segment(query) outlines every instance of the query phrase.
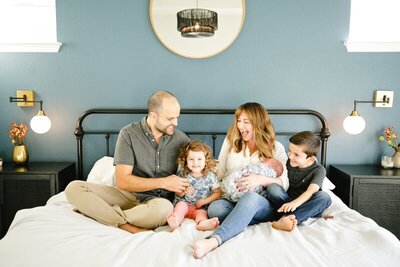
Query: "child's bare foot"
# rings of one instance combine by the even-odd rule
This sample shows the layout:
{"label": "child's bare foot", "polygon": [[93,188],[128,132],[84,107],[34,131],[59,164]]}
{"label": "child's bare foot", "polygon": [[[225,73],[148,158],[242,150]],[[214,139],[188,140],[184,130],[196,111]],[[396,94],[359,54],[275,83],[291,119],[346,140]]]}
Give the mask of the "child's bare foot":
{"label": "child's bare foot", "polygon": [[212,230],[218,227],[219,225],[219,221],[217,217],[216,217],[209,219],[205,219],[198,222],[196,228],[197,230],[202,231]]}
{"label": "child's bare foot", "polygon": [[193,256],[194,258],[199,259],[201,258],[211,251],[218,247],[218,241],[217,239],[212,237],[212,238],[200,240],[196,242],[195,243],[193,249]]}
{"label": "child's bare foot", "polygon": [[134,226],[128,223],[125,224],[121,225],[119,225],[120,230],[121,229],[127,231],[133,234],[146,231],[148,231],[151,229],[136,227],[138,226]]}
{"label": "child's bare foot", "polygon": [[291,231],[295,228],[297,224],[297,219],[296,221],[295,215],[289,215],[287,216],[282,216],[279,220],[272,223],[272,227],[279,230],[290,231]]}
{"label": "child's bare foot", "polygon": [[181,222],[179,220],[176,215],[172,214],[168,216],[167,221],[168,224],[171,231],[173,231],[180,226]]}
{"label": "child's bare foot", "polygon": [[335,217],[332,215],[326,215],[321,217],[325,219],[325,220],[329,219],[333,219]]}

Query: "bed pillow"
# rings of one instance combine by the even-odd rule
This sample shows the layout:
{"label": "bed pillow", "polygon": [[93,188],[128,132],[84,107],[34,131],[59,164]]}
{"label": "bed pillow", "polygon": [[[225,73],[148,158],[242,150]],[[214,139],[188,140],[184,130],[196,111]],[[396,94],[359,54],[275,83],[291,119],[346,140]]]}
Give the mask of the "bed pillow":
{"label": "bed pillow", "polygon": [[88,175],[87,180],[89,182],[90,182],[109,185],[114,186],[115,184],[115,167],[113,164],[113,159],[112,157],[104,156],[104,157],[96,161],[96,162],[91,170]]}
{"label": "bed pillow", "polygon": [[322,188],[322,190],[331,190],[335,189],[335,186],[326,176],[323,181]]}
{"label": "bed pillow", "polygon": [[[115,184],[115,167],[113,164],[113,159],[112,157],[104,156],[104,157],[96,161],[96,162],[88,175],[87,181],[90,182],[104,184],[114,186]],[[326,176],[323,182],[322,189],[323,190],[332,190],[336,187],[335,186]]]}

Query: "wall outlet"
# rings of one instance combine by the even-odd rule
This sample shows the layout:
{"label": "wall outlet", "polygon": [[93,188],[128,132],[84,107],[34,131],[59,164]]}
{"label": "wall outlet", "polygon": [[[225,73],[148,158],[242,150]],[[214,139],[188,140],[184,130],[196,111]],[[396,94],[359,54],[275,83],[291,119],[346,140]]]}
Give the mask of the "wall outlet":
{"label": "wall outlet", "polygon": [[374,103],[374,107],[387,107],[385,108],[393,107],[393,102],[394,92],[392,91],[382,91],[376,90],[374,96],[374,101],[387,101],[387,99],[389,99],[388,103]]}

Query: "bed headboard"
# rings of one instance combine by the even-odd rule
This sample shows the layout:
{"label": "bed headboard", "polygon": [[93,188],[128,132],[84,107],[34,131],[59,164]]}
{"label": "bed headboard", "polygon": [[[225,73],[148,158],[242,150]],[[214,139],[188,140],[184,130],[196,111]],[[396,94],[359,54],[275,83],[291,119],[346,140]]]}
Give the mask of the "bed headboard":
{"label": "bed headboard", "polygon": [[[102,115],[123,115],[136,114],[143,115],[147,114],[147,109],[109,109],[91,109],[84,112],[78,119],[74,133],[77,141],[77,179],[84,179],[83,174],[83,163],[84,159],[83,144],[83,137],[89,135],[104,135],[106,146],[106,155],[110,156],[110,135],[117,135],[119,131],[107,129],[101,130],[85,130],[83,126],[84,120],[89,116],[104,114]],[[319,131],[314,131],[321,139],[320,163],[326,167],[327,142],[330,135],[326,119],[317,111],[305,109],[268,109],[268,112],[271,117],[271,119],[277,115],[287,115],[292,116],[303,115],[317,119]],[[181,109],[181,117],[187,115],[201,115],[205,116],[222,115],[232,115],[235,113],[235,109]],[[215,156],[215,143],[218,136],[225,136],[227,128],[224,132],[212,131],[192,131],[184,130],[189,136],[194,135],[212,136],[212,148]],[[299,131],[276,131],[277,136],[290,136]]]}

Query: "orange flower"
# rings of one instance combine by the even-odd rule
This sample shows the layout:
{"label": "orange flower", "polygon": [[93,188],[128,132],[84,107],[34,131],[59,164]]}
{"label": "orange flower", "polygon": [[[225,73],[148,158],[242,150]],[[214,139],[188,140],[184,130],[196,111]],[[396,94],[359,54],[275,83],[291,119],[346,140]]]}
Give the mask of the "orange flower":
{"label": "orange flower", "polygon": [[395,151],[400,151],[400,143],[398,138],[399,136],[398,134],[394,133],[394,127],[392,126],[390,127],[389,127],[383,131],[384,135],[380,136],[379,139],[380,141],[384,141],[386,142],[388,146],[392,147]]}
{"label": "orange flower", "polygon": [[10,124],[11,128],[9,131],[9,136],[11,139],[11,143],[15,145],[24,145],[25,141],[25,137],[27,133],[27,126],[21,123],[22,124],[18,124],[14,122],[13,122]]}

